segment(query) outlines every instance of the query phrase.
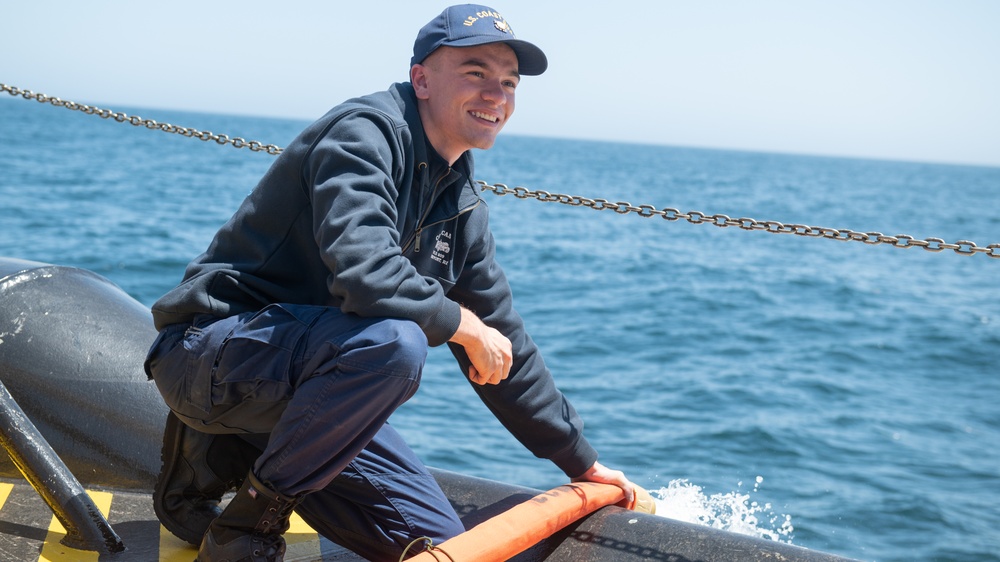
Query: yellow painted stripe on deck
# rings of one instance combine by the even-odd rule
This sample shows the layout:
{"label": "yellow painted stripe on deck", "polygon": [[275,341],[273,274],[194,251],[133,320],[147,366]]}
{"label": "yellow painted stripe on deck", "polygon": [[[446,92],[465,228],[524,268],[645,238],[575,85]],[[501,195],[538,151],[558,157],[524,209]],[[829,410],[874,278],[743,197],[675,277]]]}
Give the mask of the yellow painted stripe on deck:
{"label": "yellow painted stripe on deck", "polygon": [[[322,556],[318,534],[297,514],[293,513],[290,519],[290,528],[284,535],[287,547],[285,559],[289,561],[310,560],[320,560]],[[197,554],[197,548],[179,539],[160,525],[159,562],[190,562]]]}
{"label": "yellow painted stripe on deck", "polygon": [[[288,532],[284,534],[287,547],[285,554],[285,560],[321,560],[324,553],[320,552],[319,534],[315,531],[296,513],[292,513],[289,523]],[[160,562],[189,562],[198,555],[198,548],[187,543],[178,538],[165,527],[160,524]]]}
{"label": "yellow painted stripe on deck", "polygon": [[297,514],[293,512],[290,521],[290,528],[284,535],[286,542],[287,548],[285,557],[287,561],[312,560],[321,560],[322,556],[318,534]]}
{"label": "yellow painted stripe on deck", "polygon": [[[293,513],[290,519],[290,527],[284,536],[287,546],[285,558],[289,561],[305,561],[322,560],[322,555],[319,535],[297,514]],[[67,533],[59,520],[53,516],[37,562],[99,562],[101,553],[70,548],[60,543]],[[157,560],[161,562],[189,562],[197,556],[197,548],[176,537],[160,524],[159,549]],[[101,513],[108,517],[113,497],[113,493],[98,491],[87,491],[92,500]],[[14,484],[0,483],[0,509],[4,505],[14,487]]]}
{"label": "yellow painted stripe on deck", "polygon": [[4,505],[8,497],[14,486],[12,484],[4,483],[0,483],[0,509]]}
{"label": "yellow painted stripe on deck", "polygon": [[[99,558],[99,552],[73,549],[65,546],[58,542],[68,533],[60,521],[53,515],[45,541],[38,562],[97,562]],[[95,505],[104,516],[108,516],[112,499],[112,494],[107,492],[87,491]]]}
{"label": "yellow painted stripe on deck", "polygon": [[[285,558],[290,561],[303,560],[320,560],[322,556],[319,540],[319,535],[297,514],[293,513],[290,519],[290,528],[284,535],[287,547]],[[160,529],[159,562],[190,562],[197,554],[197,548],[179,539],[161,525]]]}
{"label": "yellow painted stripe on deck", "polygon": [[167,530],[164,526],[160,525],[159,530],[159,556],[158,560],[161,562],[190,562],[197,557],[197,547],[193,546],[177,537]]}

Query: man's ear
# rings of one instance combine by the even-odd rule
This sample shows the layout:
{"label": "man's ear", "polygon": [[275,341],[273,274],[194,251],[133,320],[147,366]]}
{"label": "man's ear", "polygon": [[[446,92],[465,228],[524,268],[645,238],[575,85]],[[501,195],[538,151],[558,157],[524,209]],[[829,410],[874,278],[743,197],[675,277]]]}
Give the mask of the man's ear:
{"label": "man's ear", "polygon": [[414,64],[410,70],[410,80],[415,92],[417,98],[425,100],[429,98],[429,90],[427,78],[427,68],[420,64]]}

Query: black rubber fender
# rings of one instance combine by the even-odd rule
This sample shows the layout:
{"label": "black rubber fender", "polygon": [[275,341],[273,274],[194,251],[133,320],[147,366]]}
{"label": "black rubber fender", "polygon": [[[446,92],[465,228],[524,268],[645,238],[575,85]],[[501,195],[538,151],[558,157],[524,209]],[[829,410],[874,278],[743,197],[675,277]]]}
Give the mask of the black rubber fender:
{"label": "black rubber fender", "polygon": [[[85,485],[151,490],[160,465],[160,445],[167,409],[152,382],[148,381],[142,367],[146,352],[156,335],[150,311],[105,278],[87,270],[0,257],[0,380],[74,475]],[[20,475],[5,454],[0,465],[1,476]]]}

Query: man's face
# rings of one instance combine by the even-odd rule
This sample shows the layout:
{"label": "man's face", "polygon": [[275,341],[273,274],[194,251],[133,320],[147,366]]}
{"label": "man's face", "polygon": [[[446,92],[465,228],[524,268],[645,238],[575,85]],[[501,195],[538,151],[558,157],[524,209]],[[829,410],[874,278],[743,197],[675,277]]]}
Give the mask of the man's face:
{"label": "man's face", "polygon": [[519,80],[517,58],[512,49],[502,42],[472,47],[457,48],[440,47],[422,63],[411,68],[411,81],[420,104],[420,114],[429,142],[451,164],[470,148],[488,149],[492,146],[496,137],[514,111],[515,101],[515,90]]}

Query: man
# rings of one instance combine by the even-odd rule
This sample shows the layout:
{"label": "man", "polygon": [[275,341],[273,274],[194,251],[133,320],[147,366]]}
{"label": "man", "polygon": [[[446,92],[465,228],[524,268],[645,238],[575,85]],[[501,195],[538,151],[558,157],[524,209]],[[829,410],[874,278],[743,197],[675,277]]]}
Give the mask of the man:
{"label": "man", "polygon": [[[582,421],[558,389],[514,309],[507,279],[494,260],[495,244],[488,226],[487,208],[473,182],[471,148],[488,149],[512,114],[520,75],[539,75],[548,67],[544,53],[531,43],[516,39],[503,16],[483,5],[452,6],[421,29],[414,44],[409,83],[340,104],[298,136],[281,155],[203,254],[190,263],[182,283],[152,306],[159,334],[147,360],[147,369],[171,410],[164,436],[163,469],[153,495],[157,515],[171,532],[199,546],[199,560],[282,560],[289,513],[294,509],[320,534],[372,560],[396,560],[412,540],[425,537],[437,543],[464,531],[460,520],[426,468],[385,420],[416,391],[428,347],[447,343],[478,394],[500,421],[537,456],[550,459],[572,479],[618,484],[631,500],[634,488],[621,472],[604,467],[582,433]],[[223,493],[240,486],[226,510],[218,509]]]}

